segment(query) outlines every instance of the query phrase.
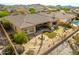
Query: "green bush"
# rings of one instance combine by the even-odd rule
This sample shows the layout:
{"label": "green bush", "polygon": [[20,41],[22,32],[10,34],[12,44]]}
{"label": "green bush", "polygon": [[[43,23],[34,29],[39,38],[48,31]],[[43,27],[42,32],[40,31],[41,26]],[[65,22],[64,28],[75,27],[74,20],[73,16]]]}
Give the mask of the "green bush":
{"label": "green bush", "polygon": [[9,29],[10,28],[10,24],[8,20],[4,19],[1,20],[1,21],[5,29]]}
{"label": "green bush", "polygon": [[24,32],[18,32],[14,34],[14,41],[18,44],[22,44],[28,41],[28,35]]}
{"label": "green bush", "polygon": [[5,11],[1,11],[0,13],[0,17],[4,17],[9,15],[9,12]]}
{"label": "green bush", "polygon": [[60,7],[56,8],[59,10],[64,10],[65,12],[70,10],[70,8]]}
{"label": "green bush", "polygon": [[36,12],[37,11],[33,8],[29,8],[29,10],[31,14],[35,14]]}
{"label": "green bush", "polygon": [[6,55],[15,55],[15,53],[11,45],[9,45],[4,51],[3,49],[3,54]]}

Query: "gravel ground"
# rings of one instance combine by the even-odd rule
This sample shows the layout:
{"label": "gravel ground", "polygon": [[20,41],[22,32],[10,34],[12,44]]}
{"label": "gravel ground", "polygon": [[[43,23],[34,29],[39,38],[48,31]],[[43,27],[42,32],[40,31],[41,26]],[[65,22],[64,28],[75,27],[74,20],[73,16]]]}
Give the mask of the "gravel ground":
{"label": "gravel ground", "polygon": [[[40,46],[41,40],[38,38],[41,37],[41,34],[37,36],[30,40],[27,44],[23,44],[23,45],[25,48],[25,52],[22,54],[24,54],[29,50],[33,50],[35,55],[37,55],[37,52]],[[50,39],[46,36],[44,36],[45,40],[43,40],[43,44],[41,49],[39,53],[40,54],[41,54],[46,51],[51,47],[56,44],[62,40],[62,35],[58,36],[52,39]],[[64,50],[64,47],[63,49],[62,45],[58,48],[61,52],[62,49]],[[71,31],[72,33],[72,30],[68,30],[70,31],[66,32],[66,35],[70,33]],[[53,52],[56,53],[56,55],[58,50],[57,50]],[[66,45],[66,44],[67,43],[63,44]],[[66,49],[67,50],[70,48]],[[64,37],[63,36],[63,38],[64,38]],[[60,39],[59,40],[59,38],[60,38]],[[62,54],[63,53],[61,53],[61,54]],[[53,54],[52,53],[52,55],[53,55]]]}

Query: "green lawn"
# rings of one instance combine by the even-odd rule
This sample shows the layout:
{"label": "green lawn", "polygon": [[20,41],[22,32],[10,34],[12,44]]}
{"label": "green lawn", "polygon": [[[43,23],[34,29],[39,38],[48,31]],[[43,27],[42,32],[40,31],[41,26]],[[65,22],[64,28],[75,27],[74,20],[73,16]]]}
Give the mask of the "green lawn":
{"label": "green lawn", "polygon": [[58,33],[52,32],[50,33],[48,32],[43,33],[51,39],[57,36],[55,35]]}
{"label": "green lawn", "polygon": [[51,33],[47,32],[43,33],[51,39],[55,37],[56,37],[57,34],[62,34],[64,32],[64,28],[62,27],[58,27],[58,29],[57,29],[53,32],[49,32]]}
{"label": "green lawn", "polygon": [[60,27],[54,31],[58,34],[62,34],[64,32],[64,28],[62,27]]}

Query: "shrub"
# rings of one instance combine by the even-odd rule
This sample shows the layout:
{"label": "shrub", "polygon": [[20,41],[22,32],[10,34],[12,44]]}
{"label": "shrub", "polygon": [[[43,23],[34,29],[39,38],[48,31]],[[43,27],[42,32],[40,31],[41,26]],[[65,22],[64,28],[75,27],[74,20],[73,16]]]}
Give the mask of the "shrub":
{"label": "shrub", "polygon": [[29,8],[29,10],[31,14],[35,14],[36,12],[37,11],[33,8]]}
{"label": "shrub", "polygon": [[6,55],[15,55],[15,53],[11,45],[9,45],[4,51],[3,49],[3,54]]}
{"label": "shrub", "polygon": [[9,12],[5,11],[1,11],[0,13],[0,17],[4,17],[9,15]]}
{"label": "shrub", "polygon": [[9,29],[10,28],[10,24],[8,20],[4,19],[1,20],[1,21],[5,29]]}
{"label": "shrub", "polygon": [[14,34],[14,41],[18,44],[22,44],[28,41],[28,35],[24,32],[18,32]]}

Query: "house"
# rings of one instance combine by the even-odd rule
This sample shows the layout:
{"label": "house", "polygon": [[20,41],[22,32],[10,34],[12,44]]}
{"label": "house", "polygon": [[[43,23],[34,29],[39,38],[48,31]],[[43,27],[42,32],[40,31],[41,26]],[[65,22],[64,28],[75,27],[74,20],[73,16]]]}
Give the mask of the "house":
{"label": "house", "polygon": [[28,34],[32,34],[44,29],[49,29],[49,26],[51,30],[51,28],[53,25],[52,26],[53,19],[49,17],[43,15],[35,14],[29,14],[27,15],[13,15],[15,16],[11,15],[4,18],[10,21],[8,22],[10,22],[13,29],[18,32],[21,31],[27,32]]}
{"label": "house", "polygon": [[51,17],[52,18],[58,20],[59,19],[60,20],[61,19],[67,21],[68,19],[68,21],[76,17],[74,14],[66,13],[61,11],[57,11],[55,12],[47,13],[41,12],[43,13],[38,13],[40,14]]}
{"label": "house", "polygon": [[77,8],[73,9],[71,9],[71,13],[72,12],[76,14],[79,14],[79,9]]}
{"label": "house", "polygon": [[55,15],[55,17],[59,19],[70,20],[76,17],[74,14],[67,13],[63,12],[65,13],[61,12],[56,12]]}
{"label": "house", "polygon": [[46,10],[46,6],[39,4],[34,4],[30,5],[24,6],[27,7],[25,8],[29,10],[29,8],[33,8],[37,11],[35,12],[40,12],[44,10],[45,8]]}

